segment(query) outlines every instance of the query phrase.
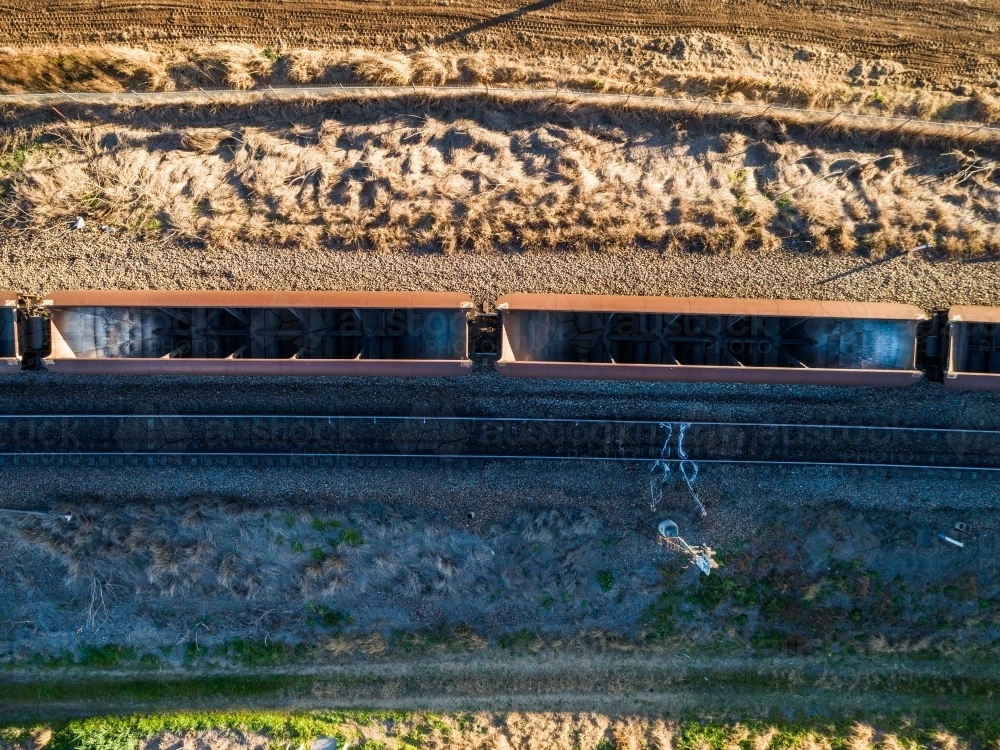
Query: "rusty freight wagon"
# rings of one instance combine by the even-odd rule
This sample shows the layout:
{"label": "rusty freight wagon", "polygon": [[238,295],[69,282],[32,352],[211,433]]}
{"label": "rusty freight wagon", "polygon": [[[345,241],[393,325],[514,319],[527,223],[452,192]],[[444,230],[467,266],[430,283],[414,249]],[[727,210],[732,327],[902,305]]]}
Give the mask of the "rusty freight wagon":
{"label": "rusty freight wagon", "polygon": [[0,366],[3,370],[20,369],[21,365],[20,360],[21,349],[18,322],[18,293],[10,291],[0,291],[0,344]]}
{"label": "rusty freight wagon", "polygon": [[501,317],[501,349],[497,370],[509,377],[838,385],[902,386],[917,382],[922,376],[915,363],[917,325],[928,316],[916,307],[898,304],[735,299],[513,294],[502,297],[496,304]]}
{"label": "rusty freight wagon", "polygon": [[71,291],[52,294],[42,302],[51,314],[51,354],[42,361],[50,371],[75,374],[308,375],[398,376],[456,376],[469,372],[467,319],[473,308],[471,297],[456,293],[366,292]]}
{"label": "rusty freight wagon", "polygon": [[950,388],[984,390],[1000,390],[1000,308],[977,306],[955,306],[948,311],[948,347],[947,368],[944,375],[944,385]]}

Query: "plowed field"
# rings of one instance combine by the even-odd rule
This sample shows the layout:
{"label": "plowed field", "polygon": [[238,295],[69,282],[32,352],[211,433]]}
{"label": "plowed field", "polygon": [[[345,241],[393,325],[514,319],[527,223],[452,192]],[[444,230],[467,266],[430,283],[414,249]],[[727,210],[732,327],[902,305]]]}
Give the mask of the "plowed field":
{"label": "plowed field", "polygon": [[441,0],[413,3],[373,0],[351,2],[320,0],[166,0],[137,4],[128,0],[0,0],[0,43],[15,44],[146,41],[169,42],[204,39],[296,44],[312,43],[384,46],[465,43],[497,49],[534,45],[587,47],[595,41],[611,43],[626,36],[653,37],[699,31],[800,45],[818,45],[868,58],[892,58],[924,74],[968,76],[995,71],[1000,60],[1000,0],[970,0],[958,3],[943,3],[932,0],[809,0],[783,1],[725,0],[662,2],[647,0],[539,0],[530,4],[519,0]]}

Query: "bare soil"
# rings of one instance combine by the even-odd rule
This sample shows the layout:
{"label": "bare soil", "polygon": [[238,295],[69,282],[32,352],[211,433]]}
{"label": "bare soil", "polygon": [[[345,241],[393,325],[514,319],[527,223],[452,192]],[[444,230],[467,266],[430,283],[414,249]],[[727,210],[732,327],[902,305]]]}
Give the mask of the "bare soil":
{"label": "bare soil", "polygon": [[756,1],[653,3],[637,0],[593,3],[580,0],[545,0],[535,3],[471,0],[413,4],[389,2],[298,2],[291,6],[278,0],[201,3],[176,0],[143,7],[121,0],[78,0],[54,4],[38,2],[9,8],[0,21],[0,38],[9,44],[205,40],[251,41],[260,44],[308,44],[322,41],[377,48],[441,44],[495,48],[544,49],[581,53],[593,45],[614,45],[632,35],[667,36],[699,29],[757,40],[816,45],[868,58],[890,58],[925,74],[965,76],[995,73],[1000,58],[999,7],[995,0],[983,0],[947,6],[919,0],[846,1],[833,6],[818,1],[792,5]]}

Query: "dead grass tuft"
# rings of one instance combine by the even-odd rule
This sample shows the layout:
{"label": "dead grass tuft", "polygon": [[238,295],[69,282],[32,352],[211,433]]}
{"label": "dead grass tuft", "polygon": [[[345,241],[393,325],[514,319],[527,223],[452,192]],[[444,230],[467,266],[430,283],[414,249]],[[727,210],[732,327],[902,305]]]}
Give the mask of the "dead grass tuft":
{"label": "dead grass tuft", "polygon": [[349,64],[352,71],[360,82],[368,85],[383,86],[403,86],[410,83],[412,75],[409,58],[400,53],[380,53],[363,50],[353,50],[349,57]]}
{"label": "dead grass tuft", "polygon": [[933,733],[933,744],[940,750],[967,750],[968,746],[967,742],[953,733],[943,729],[939,729]]}
{"label": "dead grass tuft", "polygon": [[948,86],[931,86],[895,61],[867,60],[821,48],[798,49],[786,44],[751,43],[724,35],[698,32],[664,37],[631,36],[594,47],[588,44],[572,51],[534,47],[528,55],[513,49],[464,53],[428,46],[404,55],[397,47],[357,49],[335,47],[259,49],[246,44],[180,44],[167,47],[45,47],[0,49],[0,92],[165,90],[227,87],[242,90],[278,84],[425,85],[468,84],[571,89],[738,102],[761,102],[790,107],[810,107],[903,117],[997,122],[998,113],[995,95],[978,87],[984,82],[975,80],[976,92],[956,88],[953,75]]}
{"label": "dead grass tuft", "polygon": [[248,45],[217,45],[208,48],[196,50],[185,59],[173,64],[170,69],[170,74],[177,79],[181,88],[194,88],[207,85],[222,85],[239,90],[247,90],[253,88],[261,80],[268,79],[275,63],[259,50]]}
{"label": "dead grass tuft", "polygon": [[291,51],[287,57],[287,75],[289,82],[297,84],[315,83],[323,80],[329,68],[337,62],[338,56],[325,50],[298,49]]}
{"label": "dead grass tuft", "polygon": [[334,656],[345,655],[359,653],[369,656],[381,656],[388,650],[388,643],[384,636],[378,632],[361,635],[338,635],[326,641],[323,647],[326,652]]}
{"label": "dead grass tuft", "polygon": [[969,105],[969,119],[990,124],[1000,124],[1000,99],[993,95],[980,91],[975,94],[970,100]]}
{"label": "dead grass tuft", "polygon": [[[472,99],[435,103],[400,100],[320,105],[266,105],[251,112],[239,108],[195,116],[174,108],[81,114],[80,120],[51,122],[35,131],[8,129],[2,143],[9,156],[0,219],[8,227],[50,227],[80,216],[140,233],[163,229],[180,237],[211,243],[247,241],[374,250],[405,247],[449,253],[524,250],[608,250],[637,244],[656,249],[710,253],[767,250],[782,245],[819,253],[863,252],[879,256],[926,245],[951,255],[978,256],[1000,252],[1000,161],[986,148],[881,143],[878,133],[825,132],[818,141],[814,128],[769,120],[738,122],[707,116],[694,128],[678,114]],[[374,76],[416,74],[398,58],[364,56],[354,59]],[[445,64],[427,51],[424,72]]]}
{"label": "dead grass tuft", "polygon": [[122,47],[74,48],[34,47],[36,48],[0,49],[0,93],[17,93],[66,90],[72,91],[83,90],[103,92],[112,92],[132,89],[149,90],[169,90],[174,87],[162,54],[150,50]]}
{"label": "dead grass tuft", "polygon": [[874,741],[875,731],[873,727],[867,724],[861,723],[857,723],[853,725],[848,741],[848,746],[849,750],[872,750]]}
{"label": "dead grass tuft", "polygon": [[412,69],[411,81],[419,85],[426,85],[439,86],[459,76],[457,62],[454,56],[445,56],[440,54],[432,48],[423,48],[411,56],[410,61]]}

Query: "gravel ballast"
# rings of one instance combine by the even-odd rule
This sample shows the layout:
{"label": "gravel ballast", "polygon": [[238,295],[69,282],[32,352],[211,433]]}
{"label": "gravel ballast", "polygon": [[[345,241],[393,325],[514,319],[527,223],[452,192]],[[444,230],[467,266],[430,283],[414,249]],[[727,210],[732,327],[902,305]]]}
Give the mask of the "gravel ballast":
{"label": "gravel ballast", "polygon": [[815,255],[786,251],[713,255],[663,253],[640,249],[584,253],[445,254],[379,253],[242,245],[203,249],[170,242],[106,234],[89,227],[81,231],[55,230],[43,233],[11,233],[0,240],[0,284],[17,291],[36,295],[66,289],[243,289],[461,291],[472,295],[481,308],[489,310],[500,295],[515,292],[658,295],[885,301],[914,304],[926,309],[961,304],[1000,305],[1000,265],[994,260],[940,260],[918,252],[878,259],[853,255]]}

